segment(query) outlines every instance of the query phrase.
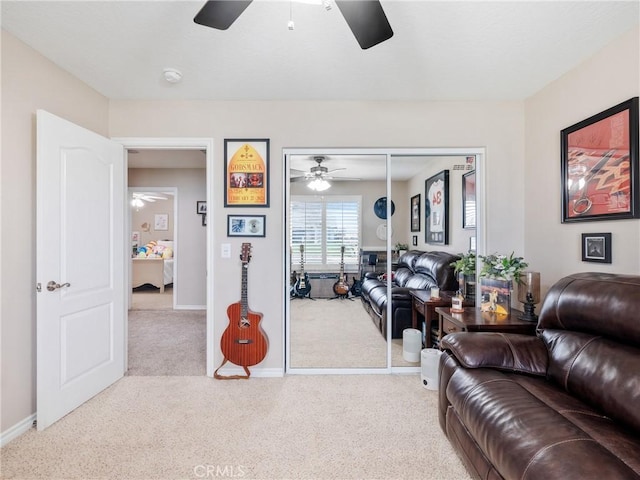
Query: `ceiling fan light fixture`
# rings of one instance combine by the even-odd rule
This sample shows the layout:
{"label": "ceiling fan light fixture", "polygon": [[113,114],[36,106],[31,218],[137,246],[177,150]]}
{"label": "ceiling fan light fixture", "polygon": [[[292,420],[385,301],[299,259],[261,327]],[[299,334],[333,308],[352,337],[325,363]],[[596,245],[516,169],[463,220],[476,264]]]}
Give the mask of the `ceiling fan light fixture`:
{"label": "ceiling fan light fixture", "polygon": [[144,202],[139,198],[134,198],[131,202],[132,207],[138,208],[143,207],[144,207]]}
{"label": "ceiling fan light fixture", "polygon": [[316,178],[309,182],[307,186],[311,189],[319,192],[324,191],[331,187],[330,183],[324,179],[320,178]]}

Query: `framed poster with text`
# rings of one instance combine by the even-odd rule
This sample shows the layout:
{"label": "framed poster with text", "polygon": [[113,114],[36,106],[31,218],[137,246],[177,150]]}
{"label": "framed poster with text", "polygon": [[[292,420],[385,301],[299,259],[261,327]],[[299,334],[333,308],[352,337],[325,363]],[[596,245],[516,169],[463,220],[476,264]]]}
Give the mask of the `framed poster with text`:
{"label": "framed poster with text", "polygon": [[269,207],[269,139],[224,139],[225,172],[224,179],[225,192],[224,207]]}
{"label": "framed poster with text", "polygon": [[444,170],[425,180],[425,218],[426,222],[425,235],[425,242],[429,244],[442,245],[448,245],[448,220],[449,170]]}

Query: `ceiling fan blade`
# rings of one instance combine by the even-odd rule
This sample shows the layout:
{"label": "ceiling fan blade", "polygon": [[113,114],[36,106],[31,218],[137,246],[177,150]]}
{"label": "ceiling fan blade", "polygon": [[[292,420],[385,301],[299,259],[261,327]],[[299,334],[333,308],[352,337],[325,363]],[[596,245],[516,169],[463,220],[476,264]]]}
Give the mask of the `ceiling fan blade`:
{"label": "ceiling fan blade", "polygon": [[393,31],[389,23],[382,7],[378,0],[364,0],[360,1],[346,0],[335,0],[337,5],[351,30],[362,49],[367,49],[393,37]]}
{"label": "ceiling fan blade", "polygon": [[194,23],[221,30],[227,30],[252,2],[252,0],[209,0],[202,8],[194,18]]}
{"label": "ceiling fan blade", "polygon": [[306,181],[310,180],[308,177],[304,176],[301,176],[297,177],[291,177],[290,180],[291,183]]}
{"label": "ceiling fan blade", "polygon": [[339,167],[341,168],[336,168],[331,170],[327,170],[327,172],[325,173],[329,174],[333,172],[339,171],[342,170],[346,170],[346,167]]}

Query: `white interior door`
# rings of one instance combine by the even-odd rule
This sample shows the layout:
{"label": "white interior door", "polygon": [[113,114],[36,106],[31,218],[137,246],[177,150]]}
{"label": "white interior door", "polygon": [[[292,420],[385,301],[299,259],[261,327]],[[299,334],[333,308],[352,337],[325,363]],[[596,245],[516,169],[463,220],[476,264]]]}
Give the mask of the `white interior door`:
{"label": "white interior door", "polygon": [[44,111],[37,112],[37,325],[37,428],[41,431],[123,376],[125,355],[124,351],[125,297],[124,273],[125,255],[123,243],[125,223],[124,212],[125,191],[124,148],[119,144]]}

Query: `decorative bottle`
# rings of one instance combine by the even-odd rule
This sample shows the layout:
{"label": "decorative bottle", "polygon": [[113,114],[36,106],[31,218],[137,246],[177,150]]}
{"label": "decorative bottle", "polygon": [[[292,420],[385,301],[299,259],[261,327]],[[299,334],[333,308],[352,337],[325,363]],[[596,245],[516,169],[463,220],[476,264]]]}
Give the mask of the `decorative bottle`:
{"label": "decorative bottle", "polygon": [[460,290],[458,290],[456,294],[452,297],[452,301],[451,312],[454,313],[460,313],[464,312],[464,309],[463,304],[464,298]]}

